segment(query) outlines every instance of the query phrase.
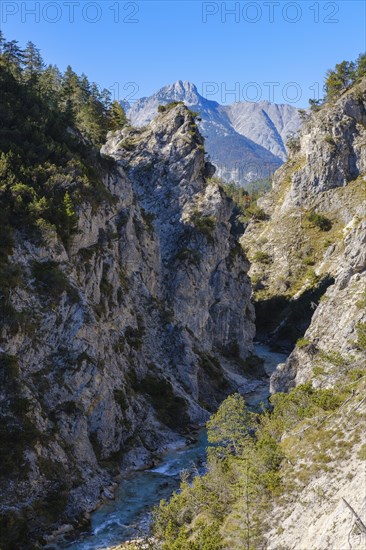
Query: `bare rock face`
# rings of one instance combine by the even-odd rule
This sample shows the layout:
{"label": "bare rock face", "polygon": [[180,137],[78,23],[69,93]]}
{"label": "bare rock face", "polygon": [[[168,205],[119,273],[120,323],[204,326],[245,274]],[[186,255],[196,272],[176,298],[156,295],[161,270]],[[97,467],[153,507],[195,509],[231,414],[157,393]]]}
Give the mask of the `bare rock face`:
{"label": "bare rock face", "polygon": [[329,287],[317,306],[301,345],[296,347],[285,364],[278,369],[271,377],[271,392],[283,391],[314,378],[314,385],[332,387],[342,374],[351,368],[363,367],[366,359],[364,338],[363,334],[366,318],[365,310],[366,306],[365,294],[366,284],[366,260],[365,256],[366,242],[366,222],[362,221],[344,239],[344,254],[338,259],[339,265],[335,273],[334,284]]}
{"label": "bare rock face", "polygon": [[344,186],[366,172],[366,161],[365,138],[366,119],[365,96],[366,83],[365,81],[358,86],[357,90],[343,95],[337,102],[316,114],[303,129],[300,136],[300,150],[298,155],[304,159],[304,167],[293,175],[291,189],[283,205],[300,205],[307,201],[312,201],[314,197],[330,189]]}
{"label": "bare rock face", "polygon": [[7,464],[8,476],[2,480],[3,508],[8,528],[14,520],[34,532],[51,525],[64,514],[66,521],[94,507],[120,467],[143,467],[153,463],[154,454],[180,438],[179,434],[193,424],[203,423],[226,395],[236,390],[246,357],[252,353],[254,330],[254,312],[250,301],[251,289],[247,274],[249,264],[232,231],[232,204],[217,185],[206,181],[213,171],[205,159],[203,143],[191,113],[181,104],[159,115],[149,127],[137,130],[128,128],[110,135],[101,153],[114,159],[110,173],[105,175],[105,185],[110,197],[97,211],[88,202],[80,205],[78,231],[67,250],[52,232],[45,233],[42,245],[17,238],[11,257],[12,265],[20,267],[23,279],[10,295],[11,307],[17,314],[17,323],[3,322],[1,329],[0,363],[3,380],[1,395],[4,422],[16,440],[17,462]]}
{"label": "bare rock face", "polygon": [[[285,391],[312,378],[315,385],[331,386],[344,370],[361,365],[365,358],[364,353],[366,266],[365,248],[366,240],[365,210],[366,198],[365,178],[366,168],[366,81],[364,80],[332,104],[327,104],[306,122],[300,134],[296,150],[287,163],[275,173],[272,192],[260,202],[268,219],[250,224],[242,240],[253,263],[251,269],[257,288],[257,299],[274,304],[280,298],[287,303],[287,308],[296,312],[293,321],[297,323],[303,314],[304,297],[308,294],[310,317],[307,330],[286,363],[278,368],[271,380],[272,392]],[[328,282],[322,290],[321,285],[327,278]],[[280,322],[284,324],[289,320],[283,317]],[[283,331],[283,327],[277,326],[277,332]]]}

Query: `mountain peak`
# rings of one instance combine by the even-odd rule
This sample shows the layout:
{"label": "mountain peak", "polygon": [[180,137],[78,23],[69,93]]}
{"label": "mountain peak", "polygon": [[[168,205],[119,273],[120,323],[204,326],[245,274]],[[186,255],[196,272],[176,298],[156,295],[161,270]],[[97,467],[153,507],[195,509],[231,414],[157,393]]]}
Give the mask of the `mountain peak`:
{"label": "mountain peak", "polygon": [[187,81],[178,80],[172,85],[176,90],[193,93],[198,93],[197,88],[194,83]]}
{"label": "mountain peak", "polygon": [[199,93],[195,84],[189,81],[178,80],[163,87],[150,97],[141,99],[127,110],[127,115],[134,126],[144,126],[156,116],[159,105],[165,105],[172,102],[182,102],[188,107],[200,115],[199,127],[206,140],[206,149],[217,168],[217,175],[225,179],[237,181],[244,185],[253,178],[262,179],[266,177],[286,159],[287,155],[285,143],[288,135],[296,131],[301,123],[297,109],[291,106],[274,105],[269,102],[237,102],[231,105],[220,105],[216,102],[205,98]]}
{"label": "mountain peak", "polygon": [[159,99],[164,97],[164,100],[175,101],[183,101],[187,104],[193,105],[199,103],[199,96],[196,85],[188,81],[177,80],[172,84],[167,85],[159,90],[156,95]]}

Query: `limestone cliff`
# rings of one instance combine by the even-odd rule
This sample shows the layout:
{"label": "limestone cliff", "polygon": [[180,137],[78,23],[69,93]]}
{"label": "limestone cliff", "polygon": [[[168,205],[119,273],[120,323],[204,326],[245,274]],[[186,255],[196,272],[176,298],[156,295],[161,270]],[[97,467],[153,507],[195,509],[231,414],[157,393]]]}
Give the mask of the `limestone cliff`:
{"label": "limestone cliff", "polygon": [[365,430],[366,302],[366,81],[363,80],[332,103],[327,103],[307,120],[297,140],[293,141],[291,158],[274,176],[272,192],[260,200],[262,220],[251,222],[242,240],[253,263],[250,272],[255,289],[260,324],[273,344],[297,343],[286,363],[280,365],[270,379],[272,392],[285,391],[311,380],[313,387],[333,388],[353,387],[352,394],[336,412],[327,416],[304,420],[300,430],[283,435],[281,443],[292,458],[283,463],[281,472],[287,489],[268,517],[266,548],[295,548],[301,550],[311,548],[363,548],[365,543],[365,526],[357,520],[355,513],[365,518],[365,453],[361,435]]}
{"label": "limestone cliff", "polygon": [[191,113],[181,104],[159,115],[149,127],[137,130],[129,128],[111,134],[102,152],[109,160],[110,168],[103,178],[109,199],[96,209],[85,200],[78,209],[78,230],[66,248],[52,231],[44,229],[43,240],[37,244],[17,234],[7,259],[10,272],[8,307],[12,314],[2,320],[0,357],[3,452],[5,468],[1,482],[2,530],[10,544],[25,544],[26,537],[33,539],[56,522],[74,520],[81,513],[92,509],[121,467],[141,467],[151,464],[155,453],[178,438],[190,425],[204,422],[222,399],[246,381],[242,376],[246,358],[251,354],[254,331],[254,311],[250,301],[251,289],[247,273],[249,265],[237,241],[232,220],[233,205],[217,185],[208,181],[214,168],[205,161],[203,142]]}
{"label": "limestone cliff", "polygon": [[[366,161],[366,81],[343,94],[335,103],[325,105],[319,112],[313,114],[305,124],[293,149],[293,154],[287,163],[275,173],[272,192],[260,201],[267,220],[251,223],[242,241],[253,261],[251,272],[260,309],[266,303],[264,311],[276,321],[270,326],[273,337],[295,339],[304,335],[285,366],[279,369],[272,379],[273,391],[283,390],[310,379],[316,370],[316,383],[333,384],[332,373],[362,362],[365,319],[366,255],[365,184]],[[278,314],[278,303],[282,309],[282,316]]]}

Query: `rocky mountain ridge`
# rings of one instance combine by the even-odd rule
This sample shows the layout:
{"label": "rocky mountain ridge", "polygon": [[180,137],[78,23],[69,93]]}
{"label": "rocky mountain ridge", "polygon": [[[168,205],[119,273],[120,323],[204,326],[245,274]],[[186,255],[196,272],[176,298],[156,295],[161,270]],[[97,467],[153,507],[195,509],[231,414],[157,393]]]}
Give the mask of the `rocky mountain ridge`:
{"label": "rocky mountain ridge", "polygon": [[87,201],[78,207],[78,230],[66,248],[51,228],[44,228],[41,242],[35,242],[16,235],[7,261],[23,275],[11,281],[10,304],[19,319],[16,323],[4,322],[1,328],[1,394],[6,470],[1,480],[2,544],[25,546],[61,520],[69,522],[94,508],[120,468],[141,467],[152,464],[157,453],[167,445],[182,440],[180,434],[193,424],[201,424],[225,396],[241,387],[243,393],[256,385],[246,366],[246,360],[252,353],[255,327],[247,260],[238,243],[232,203],[215,183],[209,181],[215,169],[205,160],[203,143],[192,114],[181,104],[157,117],[147,129],[127,129],[112,132],[102,151],[111,164],[103,180],[109,197],[96,211]]}
{"label": "rocky mountain ridge", "polygon": [[243,185],[251,181],[269,177],[287,158],[286,143],[288,137],[297,131],[301,123],[298,110],[292,106],[272,104],[268,101],[250,102],[237,102],[230,105],[221,105],[200,95],[195,85],[186,81],[178,81],[173,84],[164,87],[150,97],[141,98],[132,104],[124,103],[127,114],[133,126],[145,126],[157,115],[159,105],[164,105],[174,101],[182,101],[191,109],[198,112],[200,117],[199,128],[206,141],[205,147],[217,169],[217,175],[228,181],[235,181]]}

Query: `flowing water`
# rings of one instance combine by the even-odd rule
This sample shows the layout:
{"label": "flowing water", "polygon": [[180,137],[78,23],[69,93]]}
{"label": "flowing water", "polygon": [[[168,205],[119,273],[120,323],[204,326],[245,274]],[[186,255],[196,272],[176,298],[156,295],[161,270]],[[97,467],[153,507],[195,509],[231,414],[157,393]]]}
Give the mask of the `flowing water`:
{"label": "flowing water", "polygon": [[205,430],[200,431],[196,443],[168,451],[158,467],[148,470],[133,472],[121,481],[115,500],[102,505],[99,509],[92,514],[91,523],[91,533],[80,537],[81,540],[62,546],[70,550],[100,550],[127,540],[135,538],[147,531],[149,519],[149,512],[154,505],[158,504],[161,499],[170,497],[173,491],[179,488],[180,480],[180,474],[181,470],[197,471],[202,474],[204,470],[205,450],[208,444]]}
{"label": "flowing water", "polygon": [[[204,472],[205,452],[207,445],[207,437],[204,428],[198,435],[197,440],[194,444],[169,450],[162,459],[161,463],[158,467],[148,470],[133,472],[122,480],[114,500],[102,505],[99,509],[92,514],[90,532],[80,536],[78,540],[58,547],[70,550],[101,550],[117,544],[137,537],[147,533],[151,508],[162,499],[170,497],[174,490],[178,489],[180,482],[180,471],[185,470],[201,474]],[[272,352],[269,347],[263,344],[256,344],[255,349],[256,354],[264,360],[264,366],[267,376],[271,374],[278,364],[286,360],[286,354]],[[248,404],[255,406],[267,400],[269,395],[269,379],[263,379],[247,397]]]}

